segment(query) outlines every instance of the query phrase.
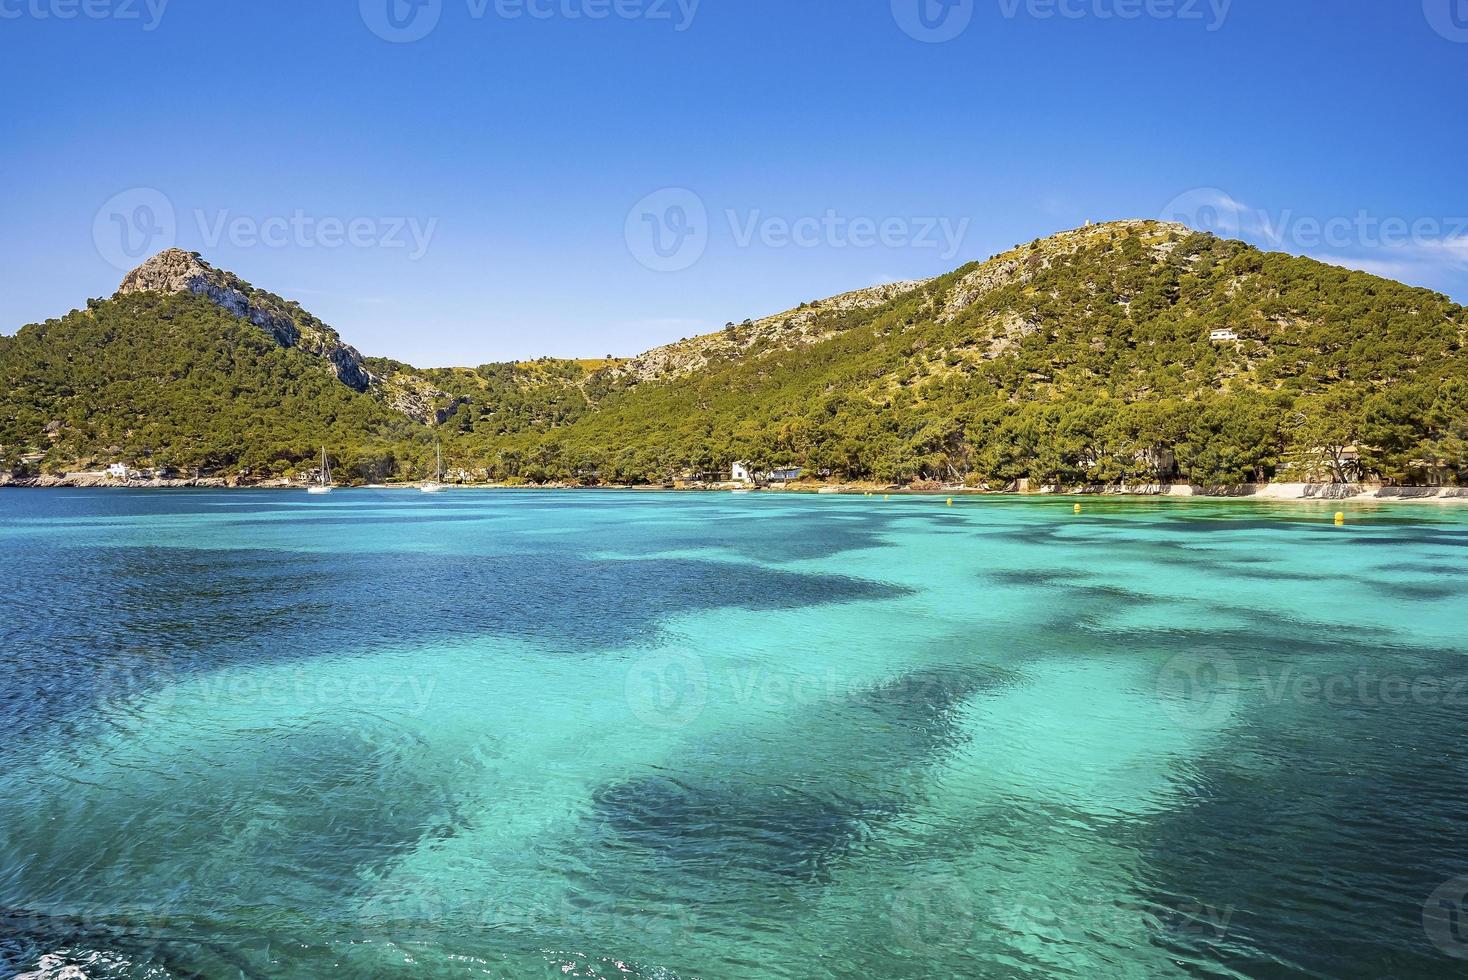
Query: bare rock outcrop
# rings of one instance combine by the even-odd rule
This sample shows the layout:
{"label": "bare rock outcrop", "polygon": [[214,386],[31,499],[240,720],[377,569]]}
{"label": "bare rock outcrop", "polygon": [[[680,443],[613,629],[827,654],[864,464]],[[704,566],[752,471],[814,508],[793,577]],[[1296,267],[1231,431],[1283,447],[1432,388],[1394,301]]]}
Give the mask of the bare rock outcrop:
{"label": "bare rock outcrop", "polygon": [[723,331],[691,338],[652,349],[608,370],[607,375],[638,383],[685,376],[701,370],[716,360],[735,358],[755,351],[788,350],[816,344],[840,332],[822,315],[875,308],[924,285],[927,281],[905,281],[879,285],[849,292],[778,314],[728,327]]}
{"label": "bare rock outcrop", "polygon": [[1091,225],[1057,234],[1027,247],[1023,246],[994,257],[967,274],[949,291],[940,314],[941,320],[952,320],[990,292],[1016,283],[1023,284],[1051,268],[1058,259],[1102,242],[1132,236],[1140,236],[1157,254],[1167,254],[1182,240],[1194,233],[1183,224],[1145,220],[1123,220]]}
{"label": "bare rock outcrop", "polygon": [[212,267],[197,254],[174,248],[161,252],[128,273],[117,291],[118,296],[142,292],[197,295],[269,332],[281,347],[293,347],[326,360],[339,381],[355,390],[365,393],[375,381],[357,349],[343,343],[336,332],[293,302],[256,288],[232,273]]}

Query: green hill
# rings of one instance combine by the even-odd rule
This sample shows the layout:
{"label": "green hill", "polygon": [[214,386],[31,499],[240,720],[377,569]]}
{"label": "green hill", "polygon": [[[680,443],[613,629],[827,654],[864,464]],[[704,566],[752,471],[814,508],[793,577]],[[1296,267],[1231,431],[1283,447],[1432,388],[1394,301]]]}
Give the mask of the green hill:
{"label": "green hill", "polygon": [[386,465],[423,427],[375,398],[342,384],[325,360],[297,349],[281,347],[270,334],[199,296],[139,293],[93,303],[60,319],[27,327],[0,345],[0,446],[11,465],[42,451],[46,470],[82,468],[119,461],[191,471],[195,468],[234,473],[246,469],[257,475],[282,473],[311,458],[311,445],[352,446],[343,466]]}
{"label": "green hill", "polygon": [[[521,458],[544,458],[552,476],[590,465],[625,478],[746,459],[758,466],[795,463],[850,479],[1068,483],[1185,479],[1205,485],[1292,477],[1325,479],[1370,476],[1396,481],[1458,481],[1468,465],[1468,361],[1463,356],[1468,315],[1441,295],[1358,273],[1154,223],[1132,222],[1090,228],[1040,241],[913,288],[873,308],[815,310],[814,342],[783,347],[775,341],[694,373],[614,395],[566,430],[516,448]],[[1214,330],[1232,330],[1239,340],[1210,341]]]}
{"label": "green hill", "polygon": [[1190,481],[1205,485],[1284,479],[1468,483],[1468,312],[1440,294],[1156,222],[1119,222],[1056,235],[933,280],[859,291],[685,341],[624,361],[540,361],[423,371],[392,361],[360,357],[308,313],[196,260],[188,276],[142,276],[144,286],[0,340],[0,451],[6,462],[58,470],[114,460],[265,475],[302,469],[326,443],[344,476],[365,479],[421,476],[436,435],[450,464],[497,478],[594,482],[664,482],[687,474],[724,472],[737,459],[761,468],[791,464],[844,480],[969,482],[990,485]]}

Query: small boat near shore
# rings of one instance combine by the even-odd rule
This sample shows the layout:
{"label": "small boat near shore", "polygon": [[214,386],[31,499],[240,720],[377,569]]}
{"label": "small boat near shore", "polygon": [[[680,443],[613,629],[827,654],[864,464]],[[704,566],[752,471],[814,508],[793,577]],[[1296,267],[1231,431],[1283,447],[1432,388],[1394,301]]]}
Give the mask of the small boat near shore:
{"label": "small boat near shore", "polygon": [[334,489],[331,479],[331,474],[326,449],[323,445],[320,466],[318,472],[316,482],[307,488],[307,494],[318,495],[331,493]]}
{"label": "small boat near shore", "polygon": [[419,486],[419,490],[423,493],[440,493],[445,489],[442,483],[443,468],[440,442],[436,439],[435,444],[436,461],[433,479]]}

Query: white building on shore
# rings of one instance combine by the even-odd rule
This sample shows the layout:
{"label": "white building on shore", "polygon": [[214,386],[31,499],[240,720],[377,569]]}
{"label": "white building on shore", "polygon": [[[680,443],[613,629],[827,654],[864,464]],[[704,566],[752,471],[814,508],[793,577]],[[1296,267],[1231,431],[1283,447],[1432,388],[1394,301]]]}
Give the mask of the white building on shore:
{"label": "white building on shore", "polygon": [[799,479],[803,472],[801,467],[779,467],[773,468],[767,472],[758,472],[753,470],[748,462],[738,461],[731,465],[731,482],[750,484],[767,482],[784,483]]}

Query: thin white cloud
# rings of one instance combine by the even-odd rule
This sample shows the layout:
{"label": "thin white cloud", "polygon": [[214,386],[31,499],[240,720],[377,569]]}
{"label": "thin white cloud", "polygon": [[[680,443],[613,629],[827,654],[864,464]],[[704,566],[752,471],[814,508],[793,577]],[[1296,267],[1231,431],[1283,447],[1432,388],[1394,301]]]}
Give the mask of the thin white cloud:
{"label": "thin white cloud", "polygon": [[1253,210],[1250,206],[1233,197],[1226,192],[1216,189],[1210,189],[1205,192],[1205,203],[1218,207],[1243,212],[1248,212]]}
{"label": "thin white cloud", "polygon": [[1461,267],[1468,267],[1468,235],[1418,243],[1415,247],[1430,259]]}
{"label": "thin white cloud", "polygon": [[1371,254],[1349,256],[1318,254],[1308,255],[1317,260],[1413,284],[1439,283],[1468,269],[1468,237],[1452,237],[1440,239],[1427,239],[1400,245],[1368,245],[1363,248]]}
{"label": "thin white cloud", "polygon": [[[1436,223],[1445,233],[1441,238],[1419,237],[1409,241],[1383,242],[1380,238],[1383,220],[1361,224],[1351,242],[1320,242],[1321,229],[1330,225],[1332,220],[1288,210],[1273,213],[1263,208],[1256,208],[1220,190],[1213,189],[1203,194],[1204,202],[1237,221],[1240,237],[1253,240],[1269,248],[1293,252],[1329,264],[1413,284],[1443,283],[1445,278],[1468,271],[1468,234],[1459,233],[1463,223]],[[1350,255],[1312,250],[1312,246],[1331,248],[1345,246]]]}

